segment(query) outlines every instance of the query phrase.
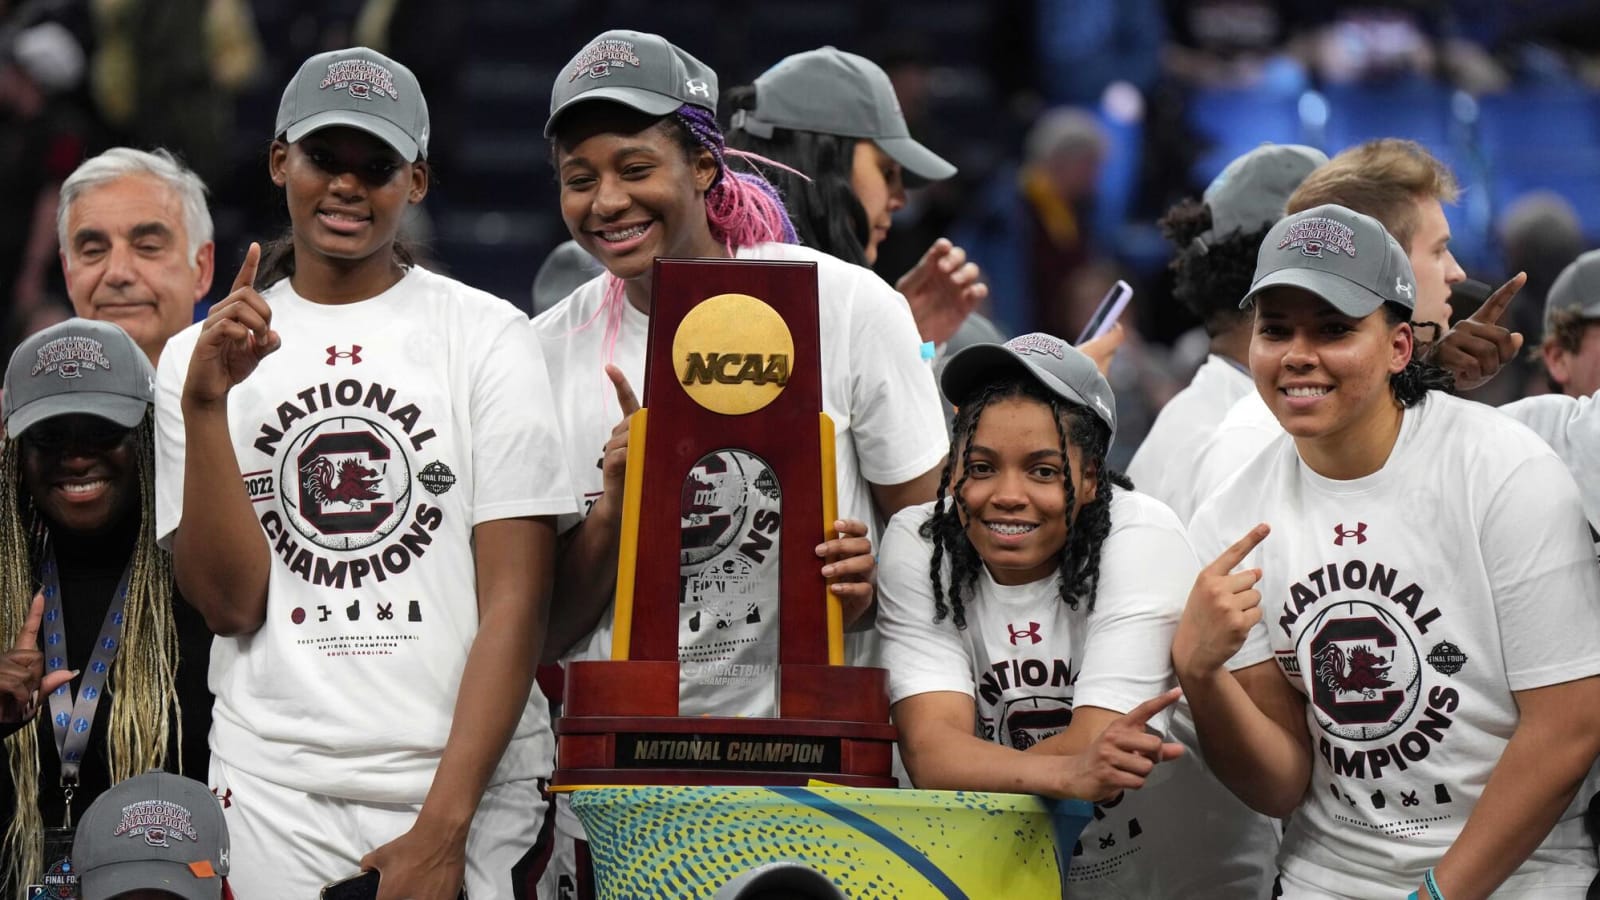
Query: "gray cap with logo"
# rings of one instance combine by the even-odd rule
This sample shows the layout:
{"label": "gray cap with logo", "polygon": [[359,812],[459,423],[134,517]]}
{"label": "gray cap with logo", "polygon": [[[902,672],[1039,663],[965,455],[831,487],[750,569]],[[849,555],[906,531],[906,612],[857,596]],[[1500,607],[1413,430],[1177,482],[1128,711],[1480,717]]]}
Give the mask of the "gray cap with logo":
{"label": "gray cap with logo", "polygon": [[1045,333],[1031,333],[1018,336],[1002,344],[974,344],[949,357],[940,378],[941,386],[948,401],[958,408],[970,401],[977,392],[999,379],[1020,374],[1033,379],[1059,398],[1091,409],[1108,427],[1113,438],[1116,430],[1115,398],[1109,383],[1089,357],[1066,341]]}
{"label": "gray cap with logo", "polygon": [[346,126],[365,131],[384,141],[408,162],[426,158],[430,131],[428,107],[415,75],[402,64],[370,48],[358,47],[320,53],[307,59],[292,78],[281,99],[274,132],[292,143],[315,131],[332,126]]}
{"label": "gray cap with logo", "polygon": [[1277,287],[1292,287],[1309,291],[1350,317],[1365,317],[1389,302],[1411,311],[1415,305],[1416,282],[1408,257],[1395,238],[1374,218],[1335,204],[1327,204],[1284,217],[1268,233],[1261,244],[1251,289],[1241,301],[1241,307],[1251,304],[1261,292]]}
{"label": "gray cap with logo", "polygon": [[912,138],[888,75],[879,66],[864,57],[829,46],[788,56],[755,79],[756,108],[735,112],[731,124],[757,137],[770,138],[775,127],[870,140],[903,167],[914,183],[944,180],[956,174],[957,168]]}
{"label": "gray cap with logo", "polygon": [[1600,250],[1593,250],[1582,254],[1562,271],[1553,283],[1547,295],[1544,317],[1545,329],[1550,329],[1553,315],[1558,312],[1571,311],[1586,319],[1600,318]]}
{"label": "gray cap with logo", "polygon": [[15,349],[6,370],[0,408],[6,434],[16,438],[41,421],[68,414],[89,414],[128,428],[138,425],[154,399],[154,370],[145,354],[121,327],[105,322],[74,317],[30,335]]}
{"label": "gray cap with logo", "polygon": [[576,104],[593,100],[609,100],[650,115],[664,116],[689,103],[715,112],[718,94],[718,79],[713,69],[658,35],[621,29],[607,31],[588,42],[557,75],[552,91],[550,109],[543,135],[553,137],[558,117]]}
{"label": "gray cap with logo", "polygon": [[118,783],[97,798],[77,825],[71,857],[80,877],[81,895],[84,900],[102,900],[135,891],[161,891],[189,900],[218,900],[223,894],[223,882],[229,872],[230,842],[220,802],[203,783],[167,772],[149,772]]}
{"label": "gray cap with logo", "polygon": [[1212,227],[1197,238],[1205,245],[1214,245],[1237,232],[1251,232],[1276,222],[1283,217],[1288,200],[1301,183],[1311,172],[1329,161],[1327,155],[1318,149],[1303,145],[1266,143],[1232,160],[1213,180],[1202,195],[1212,217]]}

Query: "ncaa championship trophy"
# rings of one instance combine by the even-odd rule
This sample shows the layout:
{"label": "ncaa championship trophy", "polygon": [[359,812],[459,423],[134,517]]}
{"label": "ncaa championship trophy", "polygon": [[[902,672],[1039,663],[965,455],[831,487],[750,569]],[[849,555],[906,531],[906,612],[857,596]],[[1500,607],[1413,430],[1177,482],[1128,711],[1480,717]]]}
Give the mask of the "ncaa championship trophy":
{"label": "ncaa championship trophy", "polygon": [[[611,660],[573,662],[567,669],[553,790],[571,792],[571,806],[586,828],[595,882],[580,878],[577,896],[741,898],[774,880],[807,875],[815,888],[792,897],[916,897],[1064,896],[1064,879],[1078,834],[1091,815],[1090,804],[1007,794],[892,789],[892,746],[885,669],[843,666],[843,619],[812,550],[836,520],[833,424],[822,408],[816,268],[810,263],[716,260],[657,260],[642,409],[631,419]],[[707,709],[776,708],[776,717],[680,715],[680,695]]]}
{"label": "ncaa championship trophy", "polygon": [[[861,787],[893,787],[886,676],[883,669],[844,666],[841,609],[829,592],[812,548],[827,537],[835,515],[833,425],[822,409],[816,270],[808,263],[660,259],[655,266],[643,408],[631,420],[611,660],[575,662],[568,668],[554,785],[648,784],[801,785],[814,778]],[[777,717],[679,717],[680,681],[712,699],[724,691],[733,702],[775,691]],[[695,643],[709,648],[712,658],[679,660],[680,626],[718,638]]]}

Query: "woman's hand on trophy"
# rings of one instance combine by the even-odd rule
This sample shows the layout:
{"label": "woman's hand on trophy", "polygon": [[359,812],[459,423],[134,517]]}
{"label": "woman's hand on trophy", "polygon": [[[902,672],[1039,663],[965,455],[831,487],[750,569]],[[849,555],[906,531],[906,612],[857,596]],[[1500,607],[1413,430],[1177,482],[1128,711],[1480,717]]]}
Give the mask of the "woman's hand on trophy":
{"label": "woman's hand on trophy", "polygon": [[875,595],[876,562],[865,522],[851,519],[841,519],[834,522],[833,527],[838,536],[817,546],[815,554],[826,561],[821,570],[822,574],[829,579],[829,589],[841,603],[844,627],[848,629],[869,610]]}

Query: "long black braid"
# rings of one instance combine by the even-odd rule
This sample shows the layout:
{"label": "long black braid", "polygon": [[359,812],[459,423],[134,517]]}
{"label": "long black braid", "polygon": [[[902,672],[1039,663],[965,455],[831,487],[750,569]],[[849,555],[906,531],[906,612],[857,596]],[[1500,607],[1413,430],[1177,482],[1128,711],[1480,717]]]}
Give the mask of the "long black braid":
{"label": "long black braid", "polygon": [[[976,426],[985,409],[999,400],[1022,396],[1048,405],[1056,425],[1062,455],[1066,515],[1071,523],[1059,560],[1059,590],[1061,600],[1074,610],[1084,601],[1093,612],[1099,578],[1099,561],[1102,544],[1110,529],[1111,488],[1132,489],[1129,479],[1105,465],[1110,436],[1108,427],[1087,407],[1063,401],[1031,380],[1009,379],[990,383],[960,407],[953,426],[950,454],[941,473],[933,514],[919,532],[934,543],[929,570],[934,594],[934,623],[940,623],[949,615],[959,630],[966,627],[965,602],[983,563],[968,537],[964,523],[970,516],[963,496]],[[1097,477],[1101,485],[1094,500],[1072,515],[1078,501],[1066,462],[1069,443],[1080,450],[1083,478]],[[944,561],[949,558],[949,584],[945,583]],[[961,475],[951,484],[957,468],[958,449]]]}

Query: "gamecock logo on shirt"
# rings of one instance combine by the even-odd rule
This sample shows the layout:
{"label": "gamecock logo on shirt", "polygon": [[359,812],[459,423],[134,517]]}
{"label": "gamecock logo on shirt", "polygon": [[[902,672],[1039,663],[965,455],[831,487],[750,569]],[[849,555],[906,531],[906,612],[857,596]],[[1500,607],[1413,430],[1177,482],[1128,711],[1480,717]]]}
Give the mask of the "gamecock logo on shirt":
{"label": "gamecock logo on shirt", "polygon": [[1362,601],[1342,601],[1327,607],[1300,635],[1297,654],[1317,720],[1325,731],[1348,740],[1376,740],[1398,730],[1414,712],[1420,695],[1420,660],[1414,642],[1398,618],[1382,607]]}
{"label": "gamecock logo on shirt", "polygon": [[299,435],[282,458],[279,480],[284,511],[298,532],[318,546],[335,550],[359,549],[381,541],[403,521],[409,507],[411,472],[401,444],[388,429],[364,417],[338,416],[322,420]]}

